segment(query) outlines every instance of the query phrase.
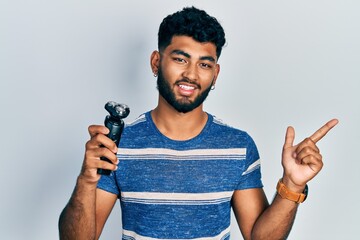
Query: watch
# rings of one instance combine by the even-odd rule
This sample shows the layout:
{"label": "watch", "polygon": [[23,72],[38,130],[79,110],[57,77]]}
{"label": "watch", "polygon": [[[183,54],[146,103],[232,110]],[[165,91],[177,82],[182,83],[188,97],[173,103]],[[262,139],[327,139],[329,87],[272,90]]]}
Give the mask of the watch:
{"label": "watch", "polygon": [[282,181],[282,179],[281,178],[278,182],[277,187],[277,193],[284,199],[286,199],[297,203],[301,203],[305,201],[307,197],[308,193],[308,187],[306,184],[304,191],[301,193],[294,192],[288,189]]}

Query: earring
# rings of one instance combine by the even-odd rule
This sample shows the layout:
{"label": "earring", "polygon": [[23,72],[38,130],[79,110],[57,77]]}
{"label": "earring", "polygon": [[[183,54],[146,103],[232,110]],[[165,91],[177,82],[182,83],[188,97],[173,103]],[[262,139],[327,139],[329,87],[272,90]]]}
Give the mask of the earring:
{"label": "earring", "polygon": [[215,89],[215,85],[212,85],[211,88],[211,90],[214,90]]}
{"label": "earring", "polygon": [[157,74],[157,73],[154,72],[153,75],[155,77],[159,76]]}

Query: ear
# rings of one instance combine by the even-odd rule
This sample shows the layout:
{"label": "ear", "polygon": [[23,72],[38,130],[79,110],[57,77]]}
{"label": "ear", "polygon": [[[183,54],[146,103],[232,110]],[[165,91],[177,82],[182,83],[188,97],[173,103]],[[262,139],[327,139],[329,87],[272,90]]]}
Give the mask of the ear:
{"label": "ear", "polygon": [[215,67],[214,71],[215,70],[214,74],[213,83],[212,85],[215,85],[217,78],[220,72],[220,66],[221,65],[217,64],[216,63]]}
{"label": "ear", "polygon": [[152,71],[156,76],[158,73],[160,62],[160,55],[159,51],[156,51],[156,50],[152,52],[150,59],[150,63]]}

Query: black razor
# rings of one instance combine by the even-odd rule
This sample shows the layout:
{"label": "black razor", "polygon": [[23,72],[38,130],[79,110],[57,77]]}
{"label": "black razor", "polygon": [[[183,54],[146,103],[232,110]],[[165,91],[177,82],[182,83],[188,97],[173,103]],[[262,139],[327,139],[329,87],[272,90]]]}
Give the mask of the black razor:
{"label": "black razor", "polygon": [[[107,115],[105,119],[104,124],[110,131],[108,135],[107,136],[112,140],[115,142],[116,146],[118,146],[124,126],[124,122],[122,119],[126,118],[129,115],[130,111],[129,107],[125,104],[120,104],[113,101],[110,101],[105,104],[105,108],[109,113],[111,115]],[[102,169],[98,169],[97,173],[103,175],[109,175],[111,174],[111,170]],[[101,160],[109,162],[111,161],[104,157],[101,157]]]}

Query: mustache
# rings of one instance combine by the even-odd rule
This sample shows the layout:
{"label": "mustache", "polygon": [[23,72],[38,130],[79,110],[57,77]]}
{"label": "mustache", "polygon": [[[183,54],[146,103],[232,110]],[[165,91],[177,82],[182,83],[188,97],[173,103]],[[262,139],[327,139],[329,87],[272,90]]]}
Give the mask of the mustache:
{"label": "mustache", "polygon": [[186,83],[194,85],[199,89],[201,89],[201,87],[197,82],[189,80],[190,79],[185,78],[178,80],[174,83],[177,84],[177,85],[181,83]]}

